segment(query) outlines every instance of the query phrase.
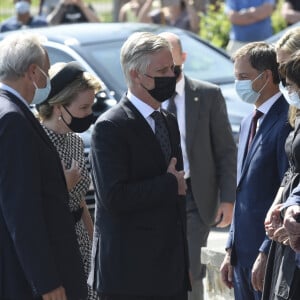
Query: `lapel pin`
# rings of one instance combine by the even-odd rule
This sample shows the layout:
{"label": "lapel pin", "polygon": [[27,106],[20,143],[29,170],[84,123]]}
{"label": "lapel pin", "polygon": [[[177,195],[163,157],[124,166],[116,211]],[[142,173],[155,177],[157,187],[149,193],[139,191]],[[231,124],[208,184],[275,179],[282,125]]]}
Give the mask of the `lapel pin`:
{"label": "lapel pin", "polygon": [[194,97],[194,101],[196,102],[200,99],[198,97]]}

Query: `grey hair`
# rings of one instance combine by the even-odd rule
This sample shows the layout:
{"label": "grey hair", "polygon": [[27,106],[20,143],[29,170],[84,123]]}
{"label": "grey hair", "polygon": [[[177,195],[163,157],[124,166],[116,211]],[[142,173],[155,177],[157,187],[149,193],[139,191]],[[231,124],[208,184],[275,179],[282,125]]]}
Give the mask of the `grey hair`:
{"label": "grey hair", "polygon": [[162,37],[149,32],[136,32],[129,36],[130,37],[126,40],[121,49],[121,54],[120,58],[123,71],[128,86],[132,86],[132,83],[130,75],[130,71],[135,70],[145,75],[145,73],[150,63],[151,56],[156,53],[164,49],[170,49],[170,45],[166,39]]}
{"label": "grey hair", "polygon": [[46,51],[42,44],[42,38],[38,35],[20,33],[14,34],[8,36],[0,42],[0,80],[12,80],[17,79],[21,77],[26,73],[28,69],[31,64],[38,64],[41,68],[44,61]]}

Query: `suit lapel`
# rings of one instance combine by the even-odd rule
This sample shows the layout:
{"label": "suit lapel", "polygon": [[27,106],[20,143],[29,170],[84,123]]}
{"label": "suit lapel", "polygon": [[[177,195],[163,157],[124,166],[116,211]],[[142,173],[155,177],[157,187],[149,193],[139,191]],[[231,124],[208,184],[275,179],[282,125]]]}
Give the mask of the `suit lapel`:
{"label": "suit lapel", "polygon": [[243,127],[243,131],[240,132],[239,141],[238,161],[239,162],[241,162],[238,165],[238,177],[240,173],[241,174],[245,159],[247,155],[246,151],[247,151],[248,142],[248,138],[250,130],[251,122],[252,118],[252,114],[251,114],[244,120]]}
{"label": "suit lapel", "polygon": [[7,100],[12,102],[19,107],[19,108],[29,121],[35,130],[40,136],[45,143],[50,147],[55,149],[55,148],[53,144],[50,140],[38,121],[28,107],[19,99],[14,95],[6,91],[2,91],[2,94]]}
{"label": "suit lapel", "polygon": [[[58,153],[55,147],[38,121],[28,107],[19,99],[14,95],[9,92],[5,91],[1,91],[2,96],[6,98],[7,100],[12,102],[19,107],[19,108],[24,115],[31,124],[36,133],[40,136],[42,140],[51,150],[56,157],[57,161],[58,161],[59,165],[61,165],[61,161]],[[65,180],[65,176],[64,175],[63,170],[61,167],[61,172],[63,179],[64,180]]]}
{"label": "suit lapel", "polygon": [[121,107],[123,108],[127,115],[129,120],[130,120],[129,125],[132,131],[136,133],[136,134],[143,143],[148,152],[150,152],[152,156],[156,158],[155,161],[158,162],[160,167],[164,166],[164,172],[165,170],[166,164],[164,156],[161,147],[152,130],[148,123],[132,103],[125,97],[123,97],[120,103]]}
{"label": "suit lapel", "polygon": [[[250,147],[248,152],[245,156],[245,160],[242,169],[240,181],[247,170],[250,164],[253,157],[258,149],[259,145],[262,143],[265,138],[269,134],[276,123],[281,114],[283,110],[282,106],[285,100],[281,96],[273,105],[270,109],[254,137],[253,141]],[[250,121],[248,125],[248,131],[246,132],[250,133],[249,132],[251,121],[251,115],[250,117]],[[244,153],[246,149],[246,145],[244,145]]]}
{"label": "suit lapel", "polygon": [[194,133],[196,129],[196,125],[198,124],[197,119],[198,118],[199,102],[202,97],[202,93],[201,89],[199,89],[196,94],[195,88],[190,80],[186,77],[185,78],[185,111],[186,133],[186,145],[187,151],[190,155],[190,149],[192,148],[192,144]]}

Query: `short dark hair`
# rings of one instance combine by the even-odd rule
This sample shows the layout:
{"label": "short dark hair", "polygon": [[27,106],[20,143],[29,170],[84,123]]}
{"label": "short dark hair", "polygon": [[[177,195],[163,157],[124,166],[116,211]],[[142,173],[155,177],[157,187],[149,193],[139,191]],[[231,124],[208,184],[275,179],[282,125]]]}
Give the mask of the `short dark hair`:
{"label": "short dark hair", "polygon": [[255,69],[259,71],[271,70],[274,84],[279,84],[280,80],[278,69],[278,65],[276,56],[276,52],[274,46],[264,42],[251,42],[240,48],[236,52],[233,56],[233,60],[237,59],[244,56],[248,56],[251,66]]}

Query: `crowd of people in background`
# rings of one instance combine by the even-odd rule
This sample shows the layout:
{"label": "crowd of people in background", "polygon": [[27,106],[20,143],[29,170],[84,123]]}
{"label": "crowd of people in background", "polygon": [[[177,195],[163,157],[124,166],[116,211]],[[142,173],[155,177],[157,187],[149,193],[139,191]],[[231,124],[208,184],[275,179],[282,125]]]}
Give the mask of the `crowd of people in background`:
{"label": "crowd of people in background", "polygon": [[[174,26],[200,34],[200,19],[207,11],[208,5],[213,5],[217,11],[221,2],[214,0],[115,0],[112,4],[112,20],[118,22],[140,22],[151,23]],[[0,25],[0,32],[19,29],[26,27],[37,27],[61,24],[84,22],[101,22],[100,16],[101,12],[94,5],[85,3],[85,0],[41,0],[36,14],[32,14],[31,9],[31,0],[13,0],[15,5],[15,15],[3,21]],[[277,4],[277,0],[251,0],[247,1],[229,0],[224,0],[224,9],[230,23],[231,27],[229,34],[229,41],[226,49],[231,56],[238,48],[249,42],[265,40],[273,34],[271,18]],[[300,7],[298,1],[286,0],[282,3],[281,14],[287,25],[290,25],[300,21]]]}

